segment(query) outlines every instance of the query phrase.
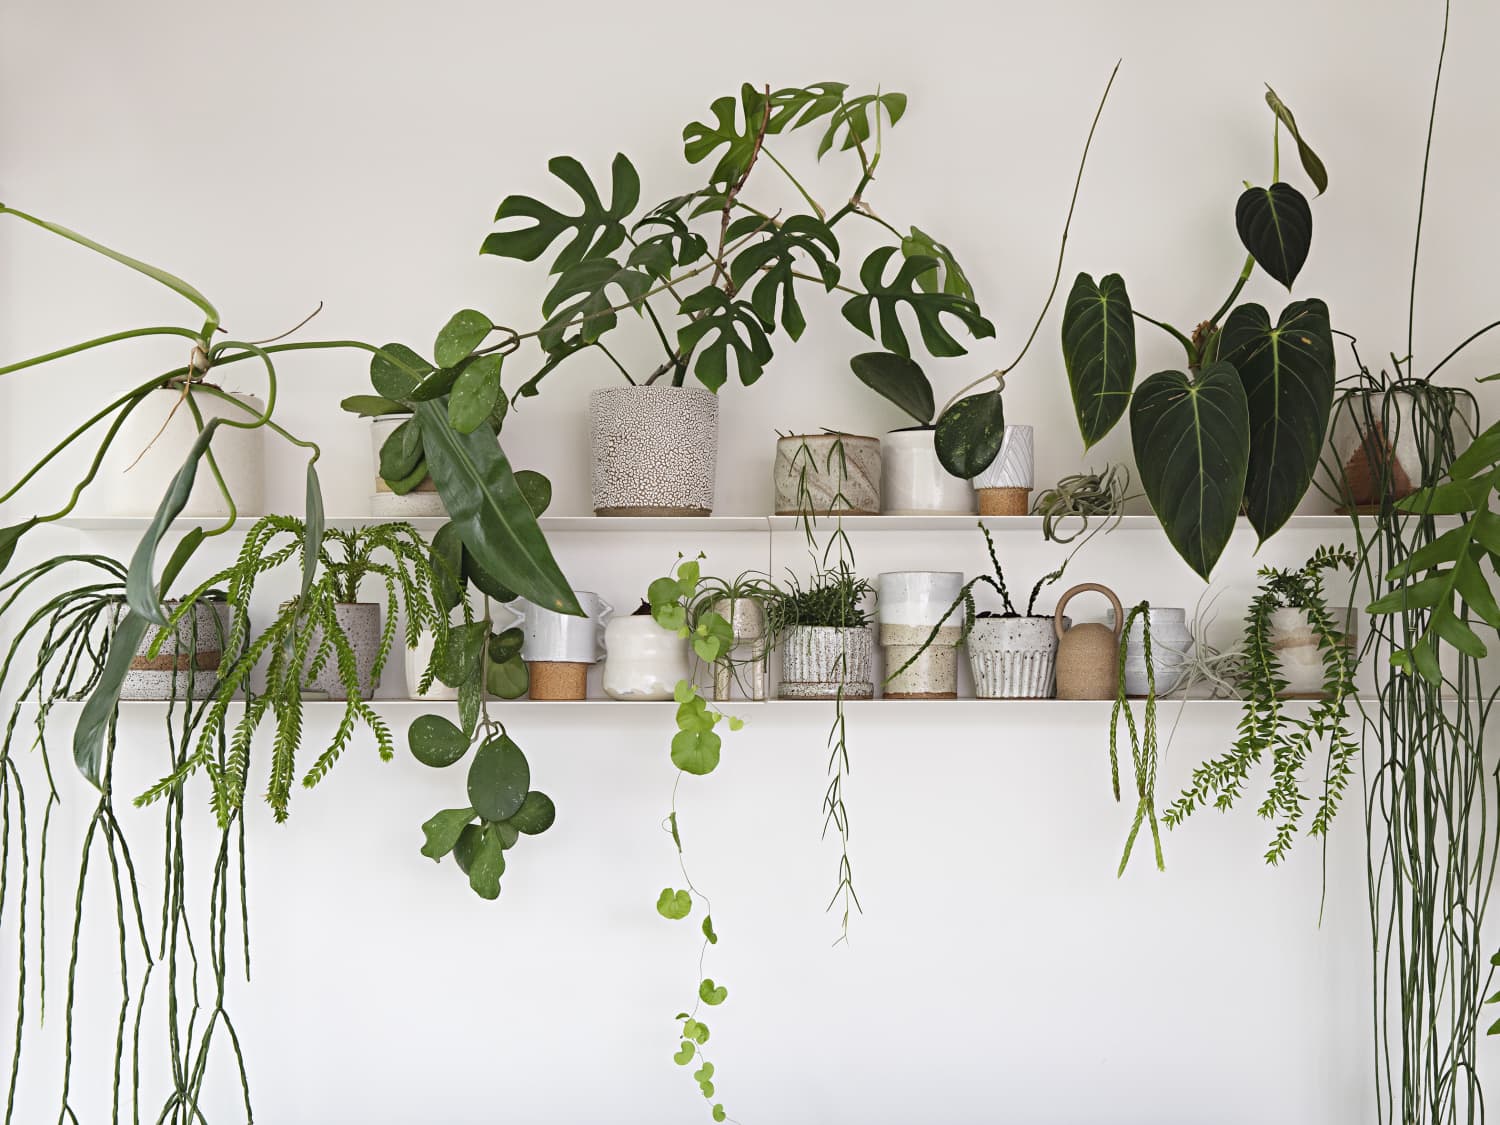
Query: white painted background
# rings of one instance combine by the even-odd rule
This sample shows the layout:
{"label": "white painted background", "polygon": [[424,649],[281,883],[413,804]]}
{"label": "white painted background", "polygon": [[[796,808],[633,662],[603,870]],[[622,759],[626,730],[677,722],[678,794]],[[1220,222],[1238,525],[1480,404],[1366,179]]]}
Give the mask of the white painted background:
{"label": "white painted background", "polygon": [[[1138,308],[1188,327],[1218,304],[1242,261],[1231,218],[1241,179],[1266,179],[1270,128],[1261,83],[1278,87],[1332,174],[1299,293],[1321,295],[1371,358],[1405,348],[1406,281],[1428,90],[1441,13],[1436,3],[1136,3],[695,6],[265,3],[116,5],[12,0],[0,18],[0,197],[178,271],[215,299],[234,333],[269,337],[325,301],[309,334],[426,342],[454,309],[472,304],[524,325],[535,315],[542,273],[474,254],[502,195],[552,193],[544,160],[571,152],[601,176],[617,148],[633,156],[651,200],[695,185],[676,142],[681,127],[745,79],[777,85],[835,78],[910,94],[869,200],[887,218],[924,227],[957,249],[1000,333],[965,359],[933,366],[940,393],[1010,359],[1040,306],[1086,121],[1116,57],[1126,60],[1096,142],[1065,271],[1124,272]],[[820,838],[826,709],[753,711],[713,778],[685,783],[681,810],[695,876],[714,896],[721,941],[707,968],[732,994],[712,1020],[720,1097],[746,1123],[966,1121],[1355,1123],[1370,1120],[1371,1059],[1362,826],[1351,802],[1332,840],[1321,929],[1319,850],[1308,842],[1277,872],[1258,859],[1269,830],[1246,809],[1170,835],[1167,872],[1113,872],[1131,810],[1109,799],[1105,707],[877,706],[852,713],[854,866],[865,908],[844,948],[825,906],[837,854]],[[463,778],[354,752],[280,829],[256,809],[250,831],[254,984],[233,989],[261,1122],[689,1122],[707,1117],[692,1081],[672,1065],[673,1014],[694,989],[696,944],[651,908],[676,871],[659,823],[671,787],[669,710],[519,710],[511,727],[561,811],[554,831],[515,850],[499,903],[480,903],[454,871],[419,857],[419,822],[460,794]],[[1489,85],[1500,10],[1459,0],[1437,140],[1416,348],[1429,364],[1497,310],[1491,198],[1500,112]],[[724,392],[720,512],[766,511],[774,431],[829,426],[878,433],[900,418],[851,379],[844,362],[863,342],[827,301],[808,300],[811,327],[753,389]],[[0,227],[0,354],[28,355],[88,335],[186,314],[167,294],[15,224]],[[2,382],[6,478],[114,387],[180,361],[178,346],[147,344]],[[281,417],[324,444],[328,511],[361,513],[369,495],[367,435],[335,402],[365,385],[360,361],[328,354],[285,365]],[[558,375],[505,433],[513,459],[551,474],[561,514],[586,510],[585,392],[610,372],[588,357]],[[572,579],[623,604],[680,551],[705,549],[723,574],[765,562],[764,539],[659,535],[636,541],[569,535],[555,545]],[[1083,463],[1056,345],[1056,312],[1006,397],[1009,418],[1038,426],[1038,477],[1045,483]],[[1109,581],[1124,596],[1191,605],[1202,586],[1154,534],[1116,534],[1093,544],[1074,576]],[[112,1029],[108,927],[93,926],[82,1008],[78,1108],[100,1121]],[[861,569],[980,566],[977,535],[857,539]],[[1299,564],[1317,540],[1281,536],[1254,561],[1241,534],[1222,563],[1222,628],[1232,630],[1258,563]],[[1234,709],[1187,715],[1163,764],[1163,797],[1232,736]],[[57,1007],[33,1037],[21,1121],[56,1117]],[[53,938],[62,933],[85,792],[68,777],[56,828]],[[160,731],[137,713],[127,720],[119,790],[134,792],[161,769]],[[1002,546],[1015,586],[1026,586],[1056,552],[1019,536]],[[301,501],[301,460],[273,457],[269,496],[280,511]],[[57,532],[44,548],[129,551],[128,538]],[[1142,333],[1142,372],[1180,362],[1169,340]],[[1500,367],[1492,345],[1448,369],[1455,383]],[[143,858],[158,839],[154,814],[124,818]],[[848,167],[833,163],[813,178],[832,203]],[[1092,461],[1129,455],[1123,426]],[[1248,295],[1278,307],[1282,297],[1261,277]],[[644,334],[626,352],[653,364]],[[801,559],[786,536],[776,566]]]}

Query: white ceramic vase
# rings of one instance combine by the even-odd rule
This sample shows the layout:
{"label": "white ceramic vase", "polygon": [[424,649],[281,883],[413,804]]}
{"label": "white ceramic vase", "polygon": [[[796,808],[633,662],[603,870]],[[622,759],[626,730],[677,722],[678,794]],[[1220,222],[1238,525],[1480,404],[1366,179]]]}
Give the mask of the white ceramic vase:
{"label": "white ceramic vase", "polygon": [[[1156,696],[1163,696],[1175,689],[1181,677],[1183,665],[1192,651],[1194,641],[1186,621],[1186,610],[1182,608],[1151,606],[1148,610],[1152,650],[1151,664],[1154,675]],[[1144,623],[1137,615],[1124,641],[1126,646],[1125,679],[1126,694],[1133,697],[1145,697],[1149,686],[1144,649]],[[1115,624],[1114,610],[1107,611],[1107,622],[1113,628]]]}
{"label": "white ceramic vase", "polygon": [[597,390],[590,395],[590,420],[592,463],[592,507],[597,516],[708,516],[714,509],[719,407],[717,396],[702,386],[625,385]]}
{"label": "white ceramic vase", "polygon": [[879,438],[839,433],[781,436],[777,442],[773,474],[776,515],[860,515],[879,514],[881,510],[881,444]]}
{"label": "white ceramic vase", "polygon": [[[172,700],[201,702],[217,691],[224,646],[227,641],[231,620],[230,606],[220,598],[202,598],[163,641],[156,656],[148,656],[148,650],[164,630],[149,626],[137,646],[122,684],[121,698],[132,700]],[[170,600],[163,604],[169,615],[179,607],[180,601]]]}
{"label": "white ceramic vase", "polygon": [[448,514],[431,476],[427,476],[412,491],[399,495],[391,491],[379,472],[380,451],[387,438],[403,423],[414,418],[411,414],[382,415],[371,420],[372,470],[375,490],[371,500],[371,513],[376,516],[402,518],[435,516],[442,517]]}
{"label": "white ceramic vase", "polygon": [[758,701],[766,698],[766,668],[768,661],[766,647],[766,617],[763,605],[751,597],[716,600],[710,608],[729,623],[735,641],[724,658],[714,665],[714,697],[716,701],[727,701],[733,698],[736,685],[745,699]]}
{"label": "white ceramic vase", "polygon": [[[997,617],[976,619],[967,641],[968,655],[977,698],[1051,698],[1054,693],[1058,640],[1053,617]],[[1064,629],[1072,623],[1064,618]]]}
{"label": "white ceramic vase", "polygon": [[448,686],[434,676],[431,686],[425,693],[420,690],[420,683],[432,659],[435,643],[434,634],[424,631],[419,637],[417,647],[404,649],[406,682],[409,698],[433,701],[451,701],[457,699],[457,689]]}
{"label": "white ceramic vase", "polygon": [[882,511],[887,514],[972,514],[976,511],[974,491],[969,481],[953,477],[942,466],[937,457],[933,429],[911,429],[889,432],[881,441],[882,462],[881,475]]}
{"label": "white ceramic vase", "polygon": [[526,662],[569,663],[592,664],[604,659],[606,651],[606,629],[615,608],[597,593],[579,590],[573,592],[585,616],[564,614],[536,605],[524,599],[518,599],[513,603],[496,607],[496,614],[507,616],[509,621],[497,621],[497,628],[520,627],[524,636],[522,656]]}
{"label": "white ceramic vase", "polygon": [[[380,645],[382,608],[379,603],[338,603],[334,606],[335,620],[354,655],[361,698],[372,699],[381,682],[373,670]],[[347,692],[339,674],[337,654],[331,652],[316,675],[307,679],[306,686],[310,690],[326,693],[329,699],[347,699]],[[309,648],[309,665],[322,644],[322,633],[320,627],[314,631]]]}
{"label": "white ceramic vase", "polygon": [[[1325,683],[1324,650],[1305,610],[1283,607],[1272,612],[1269,619],[1268,638],[1275,653],[1280,675],[1287,685],[1280,694],[1283,698],[1323,698]],[[1348,609],[1336,609],[1331,612],[1335,626],[1342,634],[1346,657],[1351,663],[1357,659],[1357,615]]]}
{"label": "white ceramic vase", "polygon": [[1007,425],[1004,429],[1000,451],[990,465],[970,482],[975,491],[980,515],[1027,515],[1030,510],[1030,493],[1034,485],[1034,428],[1028,425]]}
{"label": "white ceramic vase", "polygon": [[[102,516],[153,516],[177,471],[182,467],[199,432],[191,410],[176,390],[161,389],[150,392],[121,426],[102,463],[95,487],[85,494]],[[264,513],[264,428],[249,429],[219,426],[210,442],[214,459],[234,499],[239,518],[251,520]],[[206,463],[201,463],[181,516],[200,518],[225,518],[231,511]],[[241,409],[206,393],[192,396],[205,420],[217,417],[246,422],[264,410],[263,402],[252,395],[233,394],[247,409]]]}
{"label": "white ceramic vase", "polygon": [[624,701],[662,701],[672,699],[677,682],[690,678],[687,641],[661,626],[648,614],[617,618],[609,621],[605,630],[605,644],[607,651],[602,680],[603,691],[613,699]]}
{"label": "white ceramic vase", "polygon": [[841,689],[846,699],[867,699],[873,696],[873,685],[870,679],[871,655],[871,634],[867,627],[840,627],[799,626],[788,629],[781,641],[782,669],[780,696],[784,699],[835,699]]}

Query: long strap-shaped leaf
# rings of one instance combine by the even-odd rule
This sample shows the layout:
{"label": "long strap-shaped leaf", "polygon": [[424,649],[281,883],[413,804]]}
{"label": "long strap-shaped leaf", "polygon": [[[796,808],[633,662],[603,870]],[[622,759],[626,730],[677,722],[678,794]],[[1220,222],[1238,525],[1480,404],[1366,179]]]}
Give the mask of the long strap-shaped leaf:
{"label": "long strap-shaped leaf", "polygon": [[416,417],[421,428],[429,469],[439,493],[467,549],[494,578],[533,603],[568,614],[583,616],[578,602],[556,562],[489,424],[483,424],[468,434],[460,434],[449,425],[446,399],[416,403]]}
{"label": "long strap-shaped leaf", "polygon": [[1242,501],[1249,455],[1249,416],[1244,388],[1233,365],[1220,360],[1191,380],[1182,371],[1160,371],[1143,382],[1134,394],[1130,409],[1133,448],[1146,494],[1175,549],[1206,580],[1233,531]]}

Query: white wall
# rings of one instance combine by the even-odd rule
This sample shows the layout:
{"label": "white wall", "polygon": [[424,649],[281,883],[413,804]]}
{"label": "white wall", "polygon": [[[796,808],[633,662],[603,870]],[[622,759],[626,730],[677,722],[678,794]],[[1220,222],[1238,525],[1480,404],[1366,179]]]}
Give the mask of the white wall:
{"label": "white wall", "polygon": [[[1322,295],[1369,358],[1403,350],[1411,234],[1438,6],[1278,0],[1255,9],[1193,3],[695,6],[263,3],[114,5],[14,0],[0,17],[0,197],[177,270],[213,297],[236,335],[271,336],[324,302],[310,334],[426,343],[453,309],[472,304],[523,324],[535,313],[541,274],[474,253],[503,194],[551,192],[544,160],[571,152],[601,176],[617,148],[634,157],[652,199],[694,184],[676,141],[681,127],[745,79],[777,85],[829,78],[907,91],[912,110],[891,137],[871,201],[883,215],[925,228],[957,248],[1000,335],[933,371],[941,392],[1010,359],[1040,306],[1086,122],[1115,58],[1125,62],[1100,128],[1064,273],[1123,271],[1139,308],[1187,327],[1218,304],[1242,261],[1231,218],[1239,181],[1267,176],[1270,116],[1259,99],[1268,80],[1293,106],[1332,174],[1299,293]],[[712,1020],[720,1097],[743,1122],[1083,1121],[1355,1123],[1371,1117],[1367,927],[1359,808],[1351,801],[1330,844],[1326,909],[1319,927],[1320,854],[1307,840],[1280,871],[1259,862],[1268,831],[1250,812],[1203,818],[1168,837],[1168,872],[1113,872],[1130,813],[1108,795],[1105,709],[956,711],[922,705],[853,714],[855,874],[865,907],[845,948],[825,912],[837,853],[820,838],[826,714],[749,709],[717,775],[683,785],[682,814],[695,875],[713,894],[721,941],[707,968],[732,994]],[[672,1064],[673,1014],[695,986],[695,944],[653,913],[656,891],[677,880],[669,841],[657,830],[671,787],[669,711],[520,711],[512,727],[561,812],[557,828],[515,851],[500,903],[486,904],[418,854],[420,820],[455,800],[462,778],[356,752],[278,828],[256,809],[250,835],[255,982],[233,988],[260,1119],[267,1122],[680,1121],[704,1112],[693,1083]],[[1500,108],[1487,87],[1500,10],[1459,0],[1435,151],[1416,348],[1429,364],[1497,309],[1489,187],[1500,177]],[[725,389],[720,511],[765,511],[774,431],[829,426],[874,433],[900,423],[844,366],[861,341],[830,302],[809,302],[812,326],[752,390]],[[14,224],[0,226],[0,355],[17,357],[182,311],[143,283]],[[180,347],[142,345],[1,382],[7,479],[111,388],[179,361]],[[324,444],[329,512],[367,510],[367,436],[335,403],[365,385],[360,361],[324,354],[284,366],[282,417]],[[552,475],[560,513],[585,511],[584,393],[610,373],[588,358],[557,376],[505,435],[512,457]],[[572,579],[622,604],[682,551],[705,549],[723,574],[766,561],[763,539],[659,536],[633,544],[569,535],[555,545]],[[1006,395],[1009,417],[1038,426],[1038,476],[1046,482],[1084,463],[1056,348],[1057,313]],[[1099,539],[1074,571],[1140,597],[1191,605],[1201,586],[1152,534]],[[105,898],[90,896],[88,939],[103,968],[85,972],[79,1107],[98,1121],[112,1028]],[[866,537],[857,540],[862,569],[982,565],[976,536]],[[1300,563],[1316,537],[1282,536],[1253,559],[1241,534],[1222,564],[1224,628],[1239,615],[1257,565]],[[1233,735],[1234,709],[1188,714],[1163,764],[1163,795]],[[19,1121],[55,1118],[59,977],[36,1036]],[[60,938],[86,795],[65,770],[52,889]],[[135,712],[127,719],[119,791],[132,793],[161,772],[160,729]],[[301,499],[301,460],[274,457],[272,504],[293,511]],[[1021,586],[1056,552],[1020,539],[1004,548]],[[128,538],[57,532],[41,548],[129,550]],[[1180,363],[1168,339],[1143,333],[1142,371]],[[124,825],[144,857],[157,843],[156,816],[129,812]],[[1448,369],[1454,383],[1497,369],[1495,345]],[[1090,461],[1129,457],[1123,426]],[[790,536],[777,544],[776,567],[801,559]],[[1261,277],[1252,295],[1274,306],[1283,298]],[[626,352],[651,364],[644,334]]]}

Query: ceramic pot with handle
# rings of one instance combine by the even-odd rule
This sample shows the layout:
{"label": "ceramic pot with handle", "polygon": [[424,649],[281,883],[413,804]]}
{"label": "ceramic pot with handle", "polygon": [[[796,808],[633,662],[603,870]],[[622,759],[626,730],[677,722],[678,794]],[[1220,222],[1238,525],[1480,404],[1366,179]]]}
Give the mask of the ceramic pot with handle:
{"label": "ceramic pot with handle", "polygon": [[[1115,699],[1118,691],[1118,661],[1121,624],[1124,615],[1119,599],[1108,587],[1095,583],[1083,583],[1070,588],[1058,601],[1053,624],[1058,640],[1056,663],[1056,698],[1070,700]],[[1083,623],[1066,627],[1063,609],[1075,595],[1084,592],[1098,592],[1108,597],[1115,614],[1113,628],[1100,623]]]}

